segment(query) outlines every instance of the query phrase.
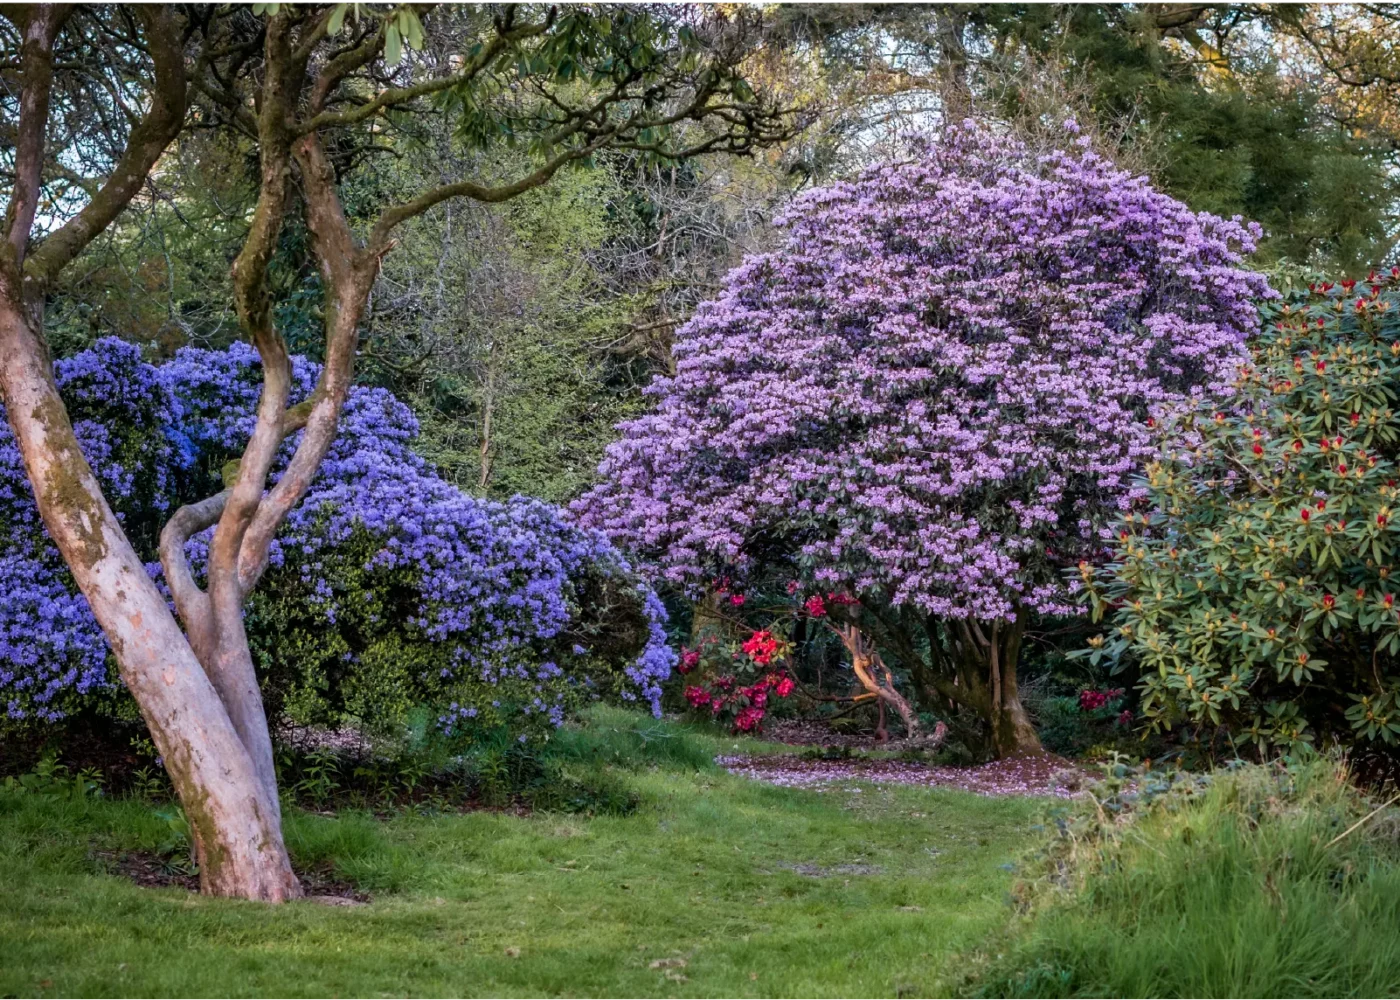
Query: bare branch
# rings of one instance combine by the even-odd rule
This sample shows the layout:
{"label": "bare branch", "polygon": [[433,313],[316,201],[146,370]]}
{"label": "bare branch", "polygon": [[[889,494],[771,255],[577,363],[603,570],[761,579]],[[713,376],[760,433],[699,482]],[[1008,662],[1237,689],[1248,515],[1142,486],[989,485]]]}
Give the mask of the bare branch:
{"label": "bare branch", "polygon": [[26,263],[26,273],[47,284],[116,218],[142,188],[152,167],[183,125],[187,103],[183,48],[177,13],[168,7],[142,6],[135,9],[146,31],[146,42],[156,70],[149,111],[132,129],[124,152],[102,186],[80,212],[38,246]]}
{"label": "bare branch", "polygon": [[19,101],[19,122],[15,144],[15,169],[13,186],[5,217],[5,237],[13,252],[13,261],[17,265],[23,262],[38,204],[41,183],[53,72],[53,45],[58,32],[70,9],[66,6],[37,6],[20,8],[14,21],[21,34],[21,61],[23,80]]}
{"label": "bare branch", "polygon": [[[406,87],[388,88],[371,100],[349,111],[335,113],[323,112],[300,124],[297,131],[302,135],[361,122],[373,117],[386,108],[393,107],[470,82],[509,46],[525,39],[543,34],[551,27],[556,16],[555,8],[551,8],[544,22],[499,32],[460,73],[428,80]],[[359,47],[330,62],[318,82],[311,106],[315,109],[323,107],[328,91],[350,72],[368,62],[383,46],[383,29]]]}

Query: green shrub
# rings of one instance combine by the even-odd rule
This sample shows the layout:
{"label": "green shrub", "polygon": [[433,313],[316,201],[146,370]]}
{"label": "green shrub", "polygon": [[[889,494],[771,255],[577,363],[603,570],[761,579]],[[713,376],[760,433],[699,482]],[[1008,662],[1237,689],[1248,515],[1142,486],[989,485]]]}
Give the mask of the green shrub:
{"label": "green shrub", "polygon": [[1028,709],[1033,715],[1043,747],[1049,752],[1072,757],[1082,756],[1092,748],[1111,746],[1126,752],[1133,750],[1135,741],[1128,723],[1121,721],[1120,708],[1122,698],[1112,699],[1108,706],[1086,712],[1077,696],[1048,695],[1042,698],[1026,699]]}
{"label": "green shrub", "polygon": [[1400,810],[1381,808],[1349,784],[1345,769],[1328,759],[1287,766],[1245,765],[1207,775],[1144,772],[1116,764],[1109,779],[1051,815],[1045,848],[1029,864],[1016,896],[1024,907],[1010,944],[980,966],[968,988],[979,996],[1392,996],[1400,979]]}
{"label": "green shrub", "polygon": [[1208,734],[1223,729],[1237,743],[1290,747],[1327,741],[1391,744],[1400,739],[1400,610],[1395,579],[1400,508],[1400,416],[1394,408],[1400,381],[1400,269],[1366,282],[1291,286],[1286,297],[1262,305],[1266,325],[1233,383],[1232,394],[1156,415],[1160,450],[1139,483],[1144,495],[1120,519],[1107,565],[1079,567],[1096,618],[1108,615],[1112,628],[1090,640],[1089,660],[1107,659],[1141,674],[1141,710],[1155,729],[1188,725]]}

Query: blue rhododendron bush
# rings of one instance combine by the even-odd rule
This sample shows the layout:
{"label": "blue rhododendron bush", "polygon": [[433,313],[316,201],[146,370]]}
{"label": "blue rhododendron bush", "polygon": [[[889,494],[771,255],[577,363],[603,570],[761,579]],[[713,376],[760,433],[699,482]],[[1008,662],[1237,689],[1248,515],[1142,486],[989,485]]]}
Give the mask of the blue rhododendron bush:
{"label": "blue rhododendron bush", "polygon": [[[675,659],[666,642],[663,605],[601,533],[572,525],[550,504],[522,496],[500,503],[471,497],[444,480],[411,447],[419,426],[410,410],[384,389],[354,388],[336,441],[308,496],[290,517],[274,546],[271,568],[249,602],[246,621],[271,717],[312,724],[391,728],[424,711],[444,731],[509,729],[523,737],[549,731],[586,699],[616,697],[659,711],[661,687]],[[176,507],[218,492],[225,463],[240,453],[253,426],[262,373],[255,351],[241,343],[221,352],[187,347],[161,366],[144,363],[137,347],[108,338],[55,366],[56,378],[83,448],[134,543],[153,559],[160,529]],[[9,727],[40,725],[90,711],[133,715],[103,635],[43,529],[8,423],[0,423],[0,700]],[[294,361],[295,397],[309,396],[319,368],[299,357]],[[186,546],[197,575],[206,556],[211,529]],[[158,561],[147,568],[159,580]]]}

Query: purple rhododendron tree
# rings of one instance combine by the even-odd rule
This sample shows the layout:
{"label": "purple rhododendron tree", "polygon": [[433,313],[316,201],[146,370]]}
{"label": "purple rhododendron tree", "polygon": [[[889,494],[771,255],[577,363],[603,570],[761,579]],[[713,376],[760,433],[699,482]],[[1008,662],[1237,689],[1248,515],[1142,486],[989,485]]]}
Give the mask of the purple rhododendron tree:
{"label": "purple rhododendron tree", "polygon": [[786,215],[787,245],[745,262],[676,337],[676,375],[654,383],[655,411],[626,424],[601,466],[603,482],[574,506],[581,519],[649,560],[663,578],[696,590],[713,577],[796,579],[812,593],[841,593],[856,600],[841,611],[913,676],[919,699],[931,710],[967,709],[981,715],[998,756],[1036,749],[1039,741],[1017,694],[1016,665],[1023,634],[1034,616],[1072,614],[1061,568],[1095,552],[1103,525],[1123,499],[1132,470],[1150,449],[1146,426],[1154,407],[1211,384],[1241,360],[1243,341],[1258,325],[1252,298],[1270,294],[1264,279],[1238,266],[1254,246],[1258,228],[1194,212],[1089,151],[1085,142],[1039,157],[1009,139],[965,123],[925,143],[914,160],[872,168],[856,180],[808,193]]}

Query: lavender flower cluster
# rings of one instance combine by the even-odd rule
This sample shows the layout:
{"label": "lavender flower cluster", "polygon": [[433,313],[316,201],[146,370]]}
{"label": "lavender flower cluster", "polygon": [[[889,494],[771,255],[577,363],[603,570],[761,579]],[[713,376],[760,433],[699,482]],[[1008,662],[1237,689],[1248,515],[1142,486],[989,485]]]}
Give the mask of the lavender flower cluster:
{"label": "lavender flower cluster", "polygon": [[[279,707],[306,702],[305,693],[343,687],[338,707],[368,712],[393,699],[437,705],[444,727],[472,717],[507,725],[559,723],[580,694],[613,692],[659,711],[661,688],[675,659],[666,641],[664,607],[601,533],[572,524],[546,502],[518,496],[504,503],[473,499],[445,481],[410,448],[419,428],[412,412],[385,389],[355,388],[347,403],[337,438],[306,499],[294,510],[273,547],[272,567],[249,606],[249,630],[268,683],[276,684],[278,665],[295,660],[300,673],[274,701]],[[256,352],[242,344],[221,352],[187,348],[159,368],[143,364],[135,347],[108,339],[55,369],[87,455],[133,534],[153,541],[172,507],[217,489],[213,472],[242,446],[252,428],[261,379]],[[37,523],[32,496],[7,425],[0,433],[0,556],[5,573],[0,590],[0,695],[11,718],[55,719],[78,704],[73,696],[114,684],[101,632]],[[298,357],[294,364],[294,397],[310,394],[318,367]],[[196,571],[205,563],[209,531],[187,545]],[[609,628],[595,620],[603,614],[631,626]]]}
{"label": "lavender flower cluster", "polygon": [[654,411],[623,425],[600,470],[604,481],[572,507],[579,519],[644,557],[667,579],[692,587],[716,576],[753,577],[775,560],[816,587],[845,589],[861,599],[953,618],[1008,619],[1023,609],[1054,613],[1071,610],[1059,570],[1092,545],[1127,490],[1132,469],[1151,451],[1147,422],[1156,407],[1219,382],[1242,359],[1244,339],[1259,326],[1253,298],[1270,294],[1263,278],[1239,267],[1259,229],[1191,210],[1091,152],[1068,121],[1069,148],[1042,156],[967,122],[927,141],[915,160],[875,167],[853,181],[810,192],[788,212],[784,247],[749,259],[728,276],[723,292],[677,332],[675,375],[653,383]]}

